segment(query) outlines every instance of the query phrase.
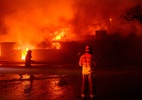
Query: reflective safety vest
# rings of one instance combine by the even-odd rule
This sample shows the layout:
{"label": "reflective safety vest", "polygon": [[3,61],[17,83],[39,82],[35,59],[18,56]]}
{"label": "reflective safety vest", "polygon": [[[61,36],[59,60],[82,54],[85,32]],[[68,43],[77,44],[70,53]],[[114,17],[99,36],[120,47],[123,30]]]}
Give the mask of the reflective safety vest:
{"label": "reflective safety vest", "polygon": [[85,53],[85,54],[81,56],[79,62],[79,66],[82,66],[82,74],[90,74],[94,72],[95,64],[94,60],[94,56],[93,55],[89,53]]}

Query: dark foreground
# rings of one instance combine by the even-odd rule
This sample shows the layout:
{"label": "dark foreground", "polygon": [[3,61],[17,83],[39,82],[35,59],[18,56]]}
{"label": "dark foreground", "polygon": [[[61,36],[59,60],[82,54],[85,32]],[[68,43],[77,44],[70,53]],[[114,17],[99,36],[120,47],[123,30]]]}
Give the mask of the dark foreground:
{"label": "dark foreground", "polygon": [[[39,66],[28,69],[21,67],[2,67],[1,65],[0,70],[0,100],[81,100],[80,94],[81,84],[81,68],[73,66],[69,66],[63,67],[64,66],[44,67],[44,68]],[[140,70],[111,70],[97,69],[96,71],[97,85],[96,83],[97,89],[97,100],[142,100],[142,94],[141,96],[142,87],[142,71]],[[33,74],[35,77],[31,79],[29,79],[29,74]],[[19,74],[19,73],[23,73],[23,77],[21,80]],[[89,100],[89,96],[88,99]]]}

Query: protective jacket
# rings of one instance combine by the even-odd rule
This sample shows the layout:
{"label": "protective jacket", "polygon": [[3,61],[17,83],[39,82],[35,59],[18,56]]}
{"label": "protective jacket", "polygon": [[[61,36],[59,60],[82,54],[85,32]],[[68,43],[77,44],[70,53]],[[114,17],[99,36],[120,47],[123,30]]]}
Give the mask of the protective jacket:
{"label": "protective jacket", "polygon": [[30,67],[31,65],[32,60],[31,59],[32,57],[30,53],[27,53],[26,57],[25,58],[25,65],[26,67]]}
{"label": "protective jacket", "polygon": [[80,58],[79,62],[79,66],[82,66],[82,74],[87,74],[85,75],[89,74],[94,73],[95,64],[94,60],[94,56],[93,55],[89,53],[87,53],[83,54]]}

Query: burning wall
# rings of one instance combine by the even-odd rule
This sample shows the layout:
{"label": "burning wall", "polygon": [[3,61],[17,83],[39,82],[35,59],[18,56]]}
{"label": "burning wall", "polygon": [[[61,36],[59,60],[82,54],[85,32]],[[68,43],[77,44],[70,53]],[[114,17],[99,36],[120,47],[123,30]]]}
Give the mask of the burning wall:
{"label": "burning wall", "polygon": [[1,55],[2,56],[0,56],[2,61],[5,60],[5,61],[9,61],[14,59],[14,57],[17,58],[15,55],[14,49],[15,43],[16,42],[2,42],[1,44],[0,42],[0,48],[1,46],[0,50],[1,52],[0,51]]}

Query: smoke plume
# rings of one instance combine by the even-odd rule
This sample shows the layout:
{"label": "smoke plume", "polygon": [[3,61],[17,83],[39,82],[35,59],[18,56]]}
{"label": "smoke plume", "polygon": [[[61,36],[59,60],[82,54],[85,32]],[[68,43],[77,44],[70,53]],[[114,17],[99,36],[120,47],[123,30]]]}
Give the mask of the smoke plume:
{"label": "smoke plume", "polygon": [[[130,7],[141,2],[138,0],[85,0],[1,0],[0,3],[0,38],[1,42],[11,42],[26,43],[31,44],[35,46],[43,45],[47,45],[48,46],[51,41],[55,41],[57,36],[61,36],[58,38],[63,38],[67,40],[72,40],[80,38],[81,36],[88,35],[95,35],[95,30],[108,30],[109,33],[112,28],[114,31],[120,28],[119,18],[121,14],[125,9]],[[45,42],[47,41],[48,43]],[[42,46],[45,47],[47,46]]]}

